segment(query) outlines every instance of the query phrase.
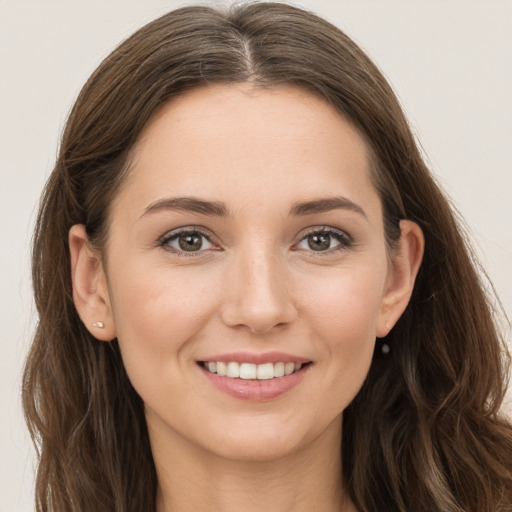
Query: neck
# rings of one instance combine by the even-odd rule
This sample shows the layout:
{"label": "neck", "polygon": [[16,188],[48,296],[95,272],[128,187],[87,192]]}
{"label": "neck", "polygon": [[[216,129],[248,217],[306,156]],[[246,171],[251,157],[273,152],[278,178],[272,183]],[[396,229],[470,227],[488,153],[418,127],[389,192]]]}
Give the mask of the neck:
{"label": "neck", "polygon": [[328,436],[323,436],[297,452],[272,460],[239,460],[225,458],[191,445],[181,437],[174,439],[172,435],[160,436],[156,430],[149,429],[158,479],[157,512],[187,512],[209,510],[220,512],[254,512],[264,510],[268,512],[309,512],[316,509],[325,512],[352,512],[356,510],[343,490],[341,464],[341,425],[333,424]]}

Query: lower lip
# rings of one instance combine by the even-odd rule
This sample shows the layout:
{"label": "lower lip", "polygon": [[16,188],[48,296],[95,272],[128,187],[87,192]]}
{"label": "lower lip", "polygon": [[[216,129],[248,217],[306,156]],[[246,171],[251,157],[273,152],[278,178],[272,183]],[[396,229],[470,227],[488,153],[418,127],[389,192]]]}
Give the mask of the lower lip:
{"label": "lower lip", "polygon": [[201,367],[201,369],[204,374],[215,387],[221,391],[237,399],[253,401],[268,401],[277,398],[286,393],[298,385],[311,365],[309,364],[298,371],[286,376],[265,380],[246,380],[238,378],[230,378],[213,373]]}

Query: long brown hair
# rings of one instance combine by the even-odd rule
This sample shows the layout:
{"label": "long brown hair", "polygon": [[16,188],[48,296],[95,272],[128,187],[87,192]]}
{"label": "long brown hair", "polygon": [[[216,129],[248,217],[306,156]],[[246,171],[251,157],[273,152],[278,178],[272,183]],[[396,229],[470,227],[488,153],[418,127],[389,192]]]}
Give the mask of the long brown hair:
{"label": "long brown hair", "polygon": [[507,367],[503,342],[493,322],[493,309],[485,293],[469,249],[449,205],[425,165],[395,95],[377,68],[354,42],[327,21],[300,9],[277,3],[256,3],[221,11],[208,7],[191,7],[175,10],[140,29],[102,62],[81,91],[67,122],[55,168],[46,186],[39,211],[33,249],[33,282],[39,322],[23,378],[23,401],[28,425],[39,452],[36,492],[37,512],[154,511],[157,480],[151,453],[142,402],[126,377],[116,340],[109,344],[96,341],[81,322],[73,305],[67,237],[71,225],[83,223],[91,240],[101,249],[108,235],[109,207],[126,174],[131,150],[142,128],[159,106],[193,87],[215,83],[251,82],[256,88],[292,83],[321,96],[358,128],[372,152],[372,179],[382,201],[388,243],[392,245],[400,235],[398,220],[407,218],[419,223],[427,240],[424,258],[409,306],[385,342],[393,348],[387,357],[376,349],[370,372],[359,394],[343,414],[342,461],[346,484],[360,511],[436,511],[440,512],[512,510],[512,426],[498,414],[506,388]]}

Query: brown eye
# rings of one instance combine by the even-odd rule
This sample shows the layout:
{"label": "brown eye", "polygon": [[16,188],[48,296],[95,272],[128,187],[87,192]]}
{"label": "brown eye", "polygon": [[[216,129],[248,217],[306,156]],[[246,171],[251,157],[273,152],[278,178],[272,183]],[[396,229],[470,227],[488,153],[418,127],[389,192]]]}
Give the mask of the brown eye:
{"label": "brown eye", "polygon": [[203,244],[202,240],[202,236],[194,233],[195,234],[187,234],[179,236],[178,240],[180,249],[186,251],[197,251],[201,249]]}
{"label": "brown eye", "polygon": [[317,252],[329,252],[329,253],[347,248],[351,245],[351,240],[349,236],[342,231],[332,228],[324,228],[316,231],[312,231],[301,239],[297,246],[299,249]]}
{"label": "brown eye", "polygon": [[200,252],[212,248],[213,246],[206,236],[199,232],[195,231],[180,231],[182,232],[175,233],[163,240],[162,245],[173,252],[189,252],[187,253]]}
{"label": "brown eye", "polygon": [[312,234],[307,237],[307,242],[309,248],[315,251],[324,251],[330,249],[331,239],[331,235],[323,233],[319,233],[317,234]]}

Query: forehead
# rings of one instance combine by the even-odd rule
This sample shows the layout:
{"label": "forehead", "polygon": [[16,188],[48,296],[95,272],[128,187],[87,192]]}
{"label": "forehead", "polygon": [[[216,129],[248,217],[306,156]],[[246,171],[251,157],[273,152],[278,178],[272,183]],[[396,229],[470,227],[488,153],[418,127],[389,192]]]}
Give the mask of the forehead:
{"label": "forehead", "polygon": [[143,208],[160,196],[198,195],[207,199],[268,204],[274,199],[294,201],[317,195],[349,194],[358,202],[375,193],[369,177],[369,160],[366,144],[356,129],[323,99],[298,87],[282,86],[263,89],[244,85],[214,85],[197,88],[165,104],[146,125],[135,146],[133,164],[127,180],[131,204]]}

